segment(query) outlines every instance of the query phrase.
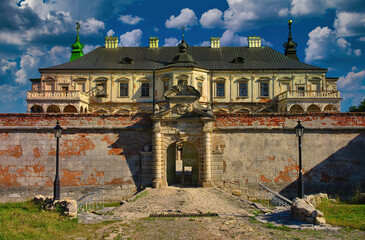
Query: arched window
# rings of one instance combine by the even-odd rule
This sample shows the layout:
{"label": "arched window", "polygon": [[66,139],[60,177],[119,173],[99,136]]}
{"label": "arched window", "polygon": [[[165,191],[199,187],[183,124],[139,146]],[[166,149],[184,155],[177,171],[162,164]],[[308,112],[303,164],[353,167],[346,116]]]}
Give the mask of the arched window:
{"label": "arched window", "polygon": [[293,113],[303,113],[304,111],[303,107],[297,104],[293,105],[290,109],[290,112]]}
{"label": "arched window", "polygon": [[72,105],[67,105],[64,109],[64,111],[62,112],[67,113],[77,113],[78,112],[76,107]]}
{"label": "arched window", "polygon": [[39,105],[33,105],[30,110],[31,113],[43,113],[44,112],[43,108]]}
{"label": "arched window", "polygon": [[307,108],[307,112],[313,113],[317,112],[321,112],[320,108],[316,105],[313,104],[311,105]]}
{"label": "arched window", "polygon": [[54,105],[50,105],[49,107],[48,105],[47,112],[48,113],[60,113],[60,108],[58,106]]}

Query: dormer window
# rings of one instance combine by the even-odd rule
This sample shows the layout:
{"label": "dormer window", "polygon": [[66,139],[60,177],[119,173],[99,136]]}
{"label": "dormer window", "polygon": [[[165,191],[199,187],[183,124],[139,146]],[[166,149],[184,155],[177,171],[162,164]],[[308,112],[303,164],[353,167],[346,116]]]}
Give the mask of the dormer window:
{"label": "dormer window", "polygon": [[244,58],[242,57],[237,57],[233,59],[232,62],[233,63],[244,63]]}
{"label": "dormer window", "polygon": [[133,63],[133,59],[132,59],[128,57],[124,57],[126,58],[122,58],[120,62],[122,64],[132,64]]}

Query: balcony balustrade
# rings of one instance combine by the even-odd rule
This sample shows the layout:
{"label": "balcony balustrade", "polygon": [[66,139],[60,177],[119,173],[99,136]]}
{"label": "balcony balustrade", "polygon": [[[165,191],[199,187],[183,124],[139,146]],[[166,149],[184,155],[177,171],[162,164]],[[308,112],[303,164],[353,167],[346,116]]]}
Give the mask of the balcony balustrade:
{"label": "balcony balustrade", "polygon": [[89,103],[89,98],[88,94],[85,93],[80,91],[28,91],[27,94],[27,100],[70,100],[81,101],[87,103]]}
{"label": "balcony balustrade", "polygon": [[280,101],[286,99],[309,99],[313,98],[318,99],[339,99],[340,97],[340,91],[334,90],[314,91],[305,91],[295,90],[291,90],[282,93],[277,96],[277,100]]}

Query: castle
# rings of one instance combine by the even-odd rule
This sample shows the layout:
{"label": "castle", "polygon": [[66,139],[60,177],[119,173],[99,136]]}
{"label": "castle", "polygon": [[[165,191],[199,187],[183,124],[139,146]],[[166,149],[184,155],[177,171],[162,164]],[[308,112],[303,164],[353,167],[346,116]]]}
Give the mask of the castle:
{"label": "castle", "polygon": [[76,43],[72,44],[72,53],[70,62],[46,68],[39,69],[42,78],[31,79],[33,89],[27,93],[27,112],[32,113],[97,113],[122,114],[153,113],[155,108],[166,108],[165,92],[182,81],[198,90],[200,94],[198,101],[202,108],[211,109],[215,113],[269,113],[338,112],[340,108],[340,93],[337,89],[337,78],[327,77],[325,69],[299,62],[296,52],[296,44],[293,40],[291,33],[291,21],[289,21],[289,39],[284,43],[285,53],[281,54],[269,47],[261,46],[261,37],[248,37],[248,47],[221,47],[219,38],[210,38],[211,47],[190,47],[183,38],[178,47],[159,47],[159,41],[157,37],[150,37],[149,42],[149,47],[118,47],[118,37],[105,37],[105,47],[100,47],[83,56],[83,46],[77,33]]}

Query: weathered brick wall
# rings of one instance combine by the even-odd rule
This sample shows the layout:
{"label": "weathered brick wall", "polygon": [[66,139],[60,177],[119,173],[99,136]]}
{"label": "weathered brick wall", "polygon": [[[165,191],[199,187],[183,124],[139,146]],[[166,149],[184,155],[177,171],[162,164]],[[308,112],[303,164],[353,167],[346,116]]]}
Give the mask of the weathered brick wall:
{"label": "weathered brick wall", "polygon": [[301,115],[266,115],[260,116],[238,115],[217,115],[213,140],[213,147],[218,146],[223,149],[223,175],[224,187],[228,190],[241,190],[244,196],[255,198],[259,197],[258,184],[259,182],[289,197],[296,196],[297,180],[299,168],[298,161],[298,140],[293,129],[296,125],[299,118],[306,129],[302,142],[302,156],[305,184],[305,193],[326,192],[343,196],[352,196],[356,190],[365,192],[365,114],[343,114],[323,114]]}
{"label": "weathered brick wall", "polygon": [[[139,186],[148,184],[153,178],[150,149],[145,149],[146,145],[151,145],[152,134],[150,119],[146,116],[97,115],[93,114],[78,115],[66,114],[57,115],[47,114],[0,114],[0,201],[16,201],[39,194],[52,195],[55,172],[55,154],[56,140],[52,132],[58,118],[65,131],[60,140],[60,161],[61,193],[62,197],[77,198],[101,185],[106,189],[106,201],[117,201],[132,195]],[[258,181],[285,194],[296,193],[296,181],[298,174],[298,141],[293,130],[299,118],[306,129],[302,142],[303,148],[303,162],[306,184],[306,193],[322,191],[343,194],[351,194],[356,188],[365,193],[365,114],[347,114],[280,115],[217,115],[212,139],[213,149],[212,173],[215,179],[222,179],[225,189],[230,190],[240,189],[247,197],[258,197]],[[142,167],[148,170],[144,175],[140,172]],[[219,182],[215,181],[215,185],[222,186]]]}
{"label": "weathered brick wall", "polygon": [[115,201],[132,196],[141,185],[140,164],[140,151],[144,149],[144,145],[151,145],[151,134],[150,123],[147,117],[139,116],[132,117],[120,116],[76,115],[52,115],[0,114],[0,201],[16,201],[39,194],[53,195],[53,182],[55,175],[56,140],[52,130],[58,118],[64,131],[60,141],[60,163],[61,197],[77,198],[101,186],[105,188],[107,201]]}

